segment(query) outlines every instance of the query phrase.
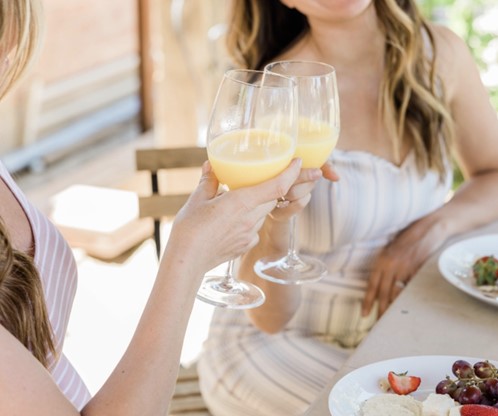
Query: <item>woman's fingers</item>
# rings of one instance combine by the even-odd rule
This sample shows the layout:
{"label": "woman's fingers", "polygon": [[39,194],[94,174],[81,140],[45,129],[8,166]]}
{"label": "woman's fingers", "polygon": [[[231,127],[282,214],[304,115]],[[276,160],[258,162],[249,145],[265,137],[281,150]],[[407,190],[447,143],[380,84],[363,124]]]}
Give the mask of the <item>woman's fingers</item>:
{"label": "woman's fingers", "polygon": [[324,178],[329,180],[333,182],[337,181],[340,179],[338,174],[337,173],[334,169],[332,163],[328,160],[321,168],[322,174]]}
{"label": "woman's fingers", "polygon": [[377,298],[377,294],[379,289],[381,278],[381,273],[374,271],[369,278],[367,290],[363,301],[362,308],[362,315],[365,316],[369,315],[373,306],[374,302]]}
{"label": "woman's fingers", "polygon": [[295,185],[297,184],[309,182],[313,182],[313,183],[320,179],[323,175],[321,169],[316,168],[309,168],[307,169],[302,169],[298,178],[295,183]]}
{"label": "woman's fingers", "polygon": [[389,306],[403,290],[410,278],[406,271],[398,264],[387,262],[383,268],[379,268],[373,271],[370,277],[366,294],[362,306],[362,313],[364,317],[369,314],[376,300],[378,300],[379,312],[379,317],[386,311]]}
{"label": "woman's fingers", "polygon": [[384,271],[381,281],[378,293],[379,309],[379,317],[383,314],[390,304],[391,302],[391,294],[393,286],[396,280],[394,276],[389,269],[388,271]]}
{"label": "woman's fingers", "polygon": [[274,178],[254,186],[238,189],[230,192],[238,193],[243,199],[250,210],[258,205],[266,203],[270,201],[274,201],[285,196],[290,188],[297,179],[299,175],[302,162],[301,159],[294,159],[284,171]]}
{"label": "woman's fingers", "polygon": [[192,193],[189,199],[195,203],[198,202],[212,199],[216,196],[219,188],[219,183],[211,167],[209,161],[205,161],[202,167],[202,174],[197,187]]}

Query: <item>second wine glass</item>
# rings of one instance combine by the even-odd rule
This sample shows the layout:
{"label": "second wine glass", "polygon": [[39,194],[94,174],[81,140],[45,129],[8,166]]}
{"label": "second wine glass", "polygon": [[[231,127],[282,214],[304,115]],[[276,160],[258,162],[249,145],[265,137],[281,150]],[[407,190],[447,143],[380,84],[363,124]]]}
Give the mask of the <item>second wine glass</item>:
{"label": "second wine glass", "polygon": [[[280,61],[266,65],[265,71],[290,77],[296,81],[298,93],[298,136],[295,156],[302,158],[302,168],[319,168],[325,163],[336,144],[339,136],[340,124],[339,101],[335,68],[325,63],[309,61]],[[291,221],[289,243],[287,254],[283,256],[271,256],[260,259],[255,263],[254,268],[257,275],[267,280],[282,284],[299,284],[316,281],[322,278],[327,272],[326,265],[318,259],[310,256],[300,255],[297,248],[296,233],[297,216],[292,216]]]}
{"label": "second wine glass", "polygon": [[[208,158],[220,183],[226,185],[230,190],[258,184],[279,174],[288,166],[295,152],[297,129],[297,118],[296,83],[290,78],[261,71],[236,69],[226,72],[218,90],[208,126],[207,141]],[[233,276],[233,260],[228,263],[226,276],[205,276],[197,295],[198,298],[213,305],[236,309],[245,309],[259,306],[265,301],[264,293],[256,286],[250,283],[236,280]]]}

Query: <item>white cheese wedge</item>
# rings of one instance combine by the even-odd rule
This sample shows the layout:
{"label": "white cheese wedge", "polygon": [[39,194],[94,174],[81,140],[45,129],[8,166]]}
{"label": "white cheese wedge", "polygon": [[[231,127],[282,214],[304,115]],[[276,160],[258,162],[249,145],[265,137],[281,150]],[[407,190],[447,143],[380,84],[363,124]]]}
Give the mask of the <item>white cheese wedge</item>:
{"label": "white cheese wedge", "polygon": [[457,404],[449,395],[445,395],[432,393],[422,402],[422,416],[448,416],[450,409],[455,407]]}
{"label": "white cheese wedge", "polygon": [[460,405],[453,408],[451,408],[448,414],[448,416],[461,416],[460,408],[461,410],[462,406],[460,406]]}

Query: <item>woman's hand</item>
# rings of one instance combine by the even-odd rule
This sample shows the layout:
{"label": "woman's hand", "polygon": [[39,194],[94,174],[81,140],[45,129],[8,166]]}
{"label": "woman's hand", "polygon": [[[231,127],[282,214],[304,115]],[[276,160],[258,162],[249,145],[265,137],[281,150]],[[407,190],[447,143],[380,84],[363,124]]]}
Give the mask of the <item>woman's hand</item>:
{"label": "woman's hand", "polygon": [[363,316],[369,315],[375,301],[379,301],[379,316],[383,314],[392,301],[398,296],[410,280],[432,253],[436,251],[444,242],[445,238],[441,223],[432,216],[418,220],[400,232],[380,253],[375,263],[369,279],[367,291],[363,304]]}
{"label": "woman's hand", "polygon": [[331,162],[327,161],[321,168],[322,174],[323,177],[328,180],[332,182],[335,182],[339,180],[339,176],[336,171],[335,171]]}
{"label": "woman's hand", "polygon": [[239,256],[256,245],[259,241],[258,232],[262,225],[266,216],[274,209],[278,199],[289,193],[289,188],[295,183],[300,171],[301,161],[297,159],[292,161],[288,168],[275,178],[258,185],[234,190],[219,194],[218,189],[219,184],[208,162],[203,165],[203,173],[199,184],[185,205],[176,216],[170,239],[170,244],[181,245],[186,257],[195,258],[197,263],[206,271],[228,260]]}
{"label": "woman's hand", "polygon": [[284,208],[277,207],[272,213],[272,218],[277,221],[288,221],[290,217],[302,211],[309,202],[311,197],[311,192],[314,188],[318,180],[322,177],[331,181],[338,181],[339,177],[333,168],[331,162],[327,162],[319,169],[302,169],[298,177],[295,182],[284,197],[285,201],[288,201],[288,205]]}
{"label": "woman's hand", "polygon": [[285,202],[285,206],[280,202],[273,211],[271,215],[274,220],[281,222],[286,222],[294,215],[299,213],[308,203],[311,197],[311,193],[318,179],[322,178],[322,173],[320,169],[302,169],[295,181],[283,198]]}

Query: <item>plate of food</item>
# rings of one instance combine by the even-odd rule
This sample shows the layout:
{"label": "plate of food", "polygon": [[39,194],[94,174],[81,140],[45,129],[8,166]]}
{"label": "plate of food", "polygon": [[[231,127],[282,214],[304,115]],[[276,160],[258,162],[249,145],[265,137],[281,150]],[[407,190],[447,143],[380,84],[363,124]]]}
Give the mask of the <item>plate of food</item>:
{"label": "plate of food", "polygon": [[438,266],[441,273],[446,280],[460,290],[475,298],[492,305],[498,306],[498,234],[489,234],[460,241],[446,248],[441,254],[438,261]]}
{"label": "plate of food", "polygon": [[461,389],[456,394],[457,382],[462,387],[466,387],[484,384],[487,379],[494,379],[493,383],[498,385],[498,362],[481,358],[436,355],[395,358],[370,364],[354,370],[343,377],[335,384],[330,393],[328,402],[330,414],[334,416],[424,415],[448,415],[450,408],[456,407],[452,414],[458,415],[463,401],[467,405],[495,405],[498,401],[498,389],[488,398],[488,393],[476,392],[474,388]]}

